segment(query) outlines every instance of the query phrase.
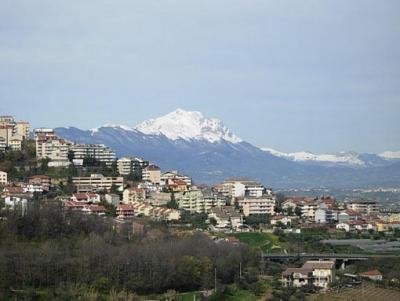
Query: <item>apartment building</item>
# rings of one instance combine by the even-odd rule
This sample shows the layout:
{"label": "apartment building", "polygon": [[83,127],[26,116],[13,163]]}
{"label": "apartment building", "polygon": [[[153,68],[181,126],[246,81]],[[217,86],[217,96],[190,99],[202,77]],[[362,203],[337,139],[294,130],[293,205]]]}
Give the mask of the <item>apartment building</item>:
{"label": "apartment building", "polygon": [[15,130],[16,134],[20,136],[24,139],[28,139],[30,135],[30,125],[28,122],[22,121],[17,121],[15,125]]}
{"label": "apartment building", "polygon": [[242,209],[244,216],[247,216],[255,214],[265,214],[274,215],[275,211],[274,212],[276,200],[274,196],[265,196],[263,197],[254,197],[256,198],[247,197],[240,199],[238,199],[238,204],[241,209]]}
{"label": "apartment building", "polygon": [[149,166],[149,162],[141,158],[133,157],[124,157],[117,160],[117,167],[120,175],[133,175],[139,180],[143,179],[142,178],[143,169]]}
{"label": "apartment building", "polygon": [[316,261],[311,260],[305,262],[302,267],[298,268],[289,268],[285,270],[282,274],[281,282],[283,286],[287,286],[300,287],[308,285],[313,285],[320,288],[327,289],[329,285],[334,279],[334,273],[335,261]]}
{"label": "apartment building", "polygon": [[6,140],[4,138],[0,137],[0,151],[5,151],[6,147],[7,147]]}
{"label": "apartment building", "polygon": [[28,178],[28,184],[32,185],[36,185],[42,187],[42,190],[45,191],[49,191],[51,183],[51,178],[45,175],[35,175]]}
{"label": "apartment building", "polygon": [[53,129],[43,128],[35,129],[34,133],[36,144],[36,157],[38,160],[43,159],[49,159],[56,162],[62,162],[58,165],[69,165],[68,157],[68,153],[72,142],[62,139],[56,136]]}
{"label": "apartment building", "polygon": [[176,197],[179,208],[193,213],[195,212],[200,213],[209,213],[213,207],[220,207],[226,205],[226,200],[221,198],[208,196],[209,197],[204,197],[202,191],[198,189],[193,189],[188,191],[183,192],[180,198]]}
{"label": "apartment building", "polygon": [[208,216],[209,220],[215,220],[215,225],[213,226],[216,230],[220,230],[229,229],[237,230],[243,226],[243,215],[232,206],[223,206],[219,207],[212,207]]}
{"label": "apartment building", "polygon": [[[28,122],[18,121],[17,123],[12,116],[0,116],[0,136],[1,142],[0,149],[3,150],[8,147],[14,150],[21,150],[23,140],[29,138],[29,131],[30,127]],[[4,148],[3,146],[4,143]]]}
{"label": "apartment building", "polygon": [[120,189],[123,185],[124,181],[123,177],[106,177],[101,174],[93,174],[88,177],[73,177],[73,183],[76,187],[78,192],[88,192],[105,190],[110,191],[113,185],[117,186]]}
{"label": "apartment building", "polygon": [[221,193],[225,196],[232,198],[249,197],[261,197],[266,191],[265,187],[261,184],[255,181],[250,180],[236,179],[225,180],[217,189],[216,188],[217,192]]}
{"label": "apartment building", "polygon": [[161,183],[165,185],[168,181],[169,180],[180,180],[186,183],[187,186],[191,186],[192,184],[192,179],[189,177],[178,173],[178,171],[170,171],[163,173],[161,176]]}
{"label": "apartment building", "polygon": [[116,158],[115,152],[108,147],[102,144],[72,144],[68,149],[74,153],[74,159],[79,159],[92,158],[107,165],[111,165],[115,162]]}
{"label": "apartment building", "polygon": [[374,213],[379,213],[380,208],[380,204],[378,202],[370,201],[365,201],[359,200],[361,201],[352,201],[347,203],[346,206],[348,210],[359,212],[365,215],[376,214]]}
{"label": "apartment building", "polygon": [[293,211],[296,207],[299,207],[301,211],[301,216],[304,218],[315,221],[315,212],[319,207],[319,205],[316,199],[305,197],[289,197],[283,202],[282,207],[282,208],[286,210],[290,207],[291,207]]}
{"label": "apartment building", "polygon": [[144,202],[146,199],[146,192],[144,189],[138,188],[128,188],[123,191],[123,203],[127,204],[135,202]]}
{"label": "apartment building", "polygon": [[160,184],[161,180],[161,171],[159,167],[155,165],[152,164],[144,168],[142,174],[142,180],[150,182],[154,184]]}
{"label": "apartment building", "polygon": [[315,212],[315,222],[324,224],[327,223],[332,223],[338,220],[338,216],[337,212],[327,208],[318,208]]}
{"label": "apartment building", "polygon": [[7,185],[8,181],[8,174],[6,172],[2,171],[0,171],[0,185]]}

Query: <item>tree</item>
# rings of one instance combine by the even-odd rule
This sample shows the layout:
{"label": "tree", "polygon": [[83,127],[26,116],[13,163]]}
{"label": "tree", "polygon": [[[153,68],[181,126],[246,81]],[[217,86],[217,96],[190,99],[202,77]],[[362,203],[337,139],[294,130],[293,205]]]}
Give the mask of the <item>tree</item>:
{"label": "tree", "polygon": [[179,205],[175,198],[175,195],[173,191],[171,194],[171,196],[170,201],[166,204],[167,208],[174,209],[179,209]]}
{"label": "tree", "polygon": [[71,162],[75,159],[75,155],[74,151],[70,150],[68,152],[67,158],[68,156],[68,160]]}
{"label": "tree", "polygon": [[302,211],[300,207],[298,206],[296,206],[294,211],[297,216],[301,217],[302,213]]}

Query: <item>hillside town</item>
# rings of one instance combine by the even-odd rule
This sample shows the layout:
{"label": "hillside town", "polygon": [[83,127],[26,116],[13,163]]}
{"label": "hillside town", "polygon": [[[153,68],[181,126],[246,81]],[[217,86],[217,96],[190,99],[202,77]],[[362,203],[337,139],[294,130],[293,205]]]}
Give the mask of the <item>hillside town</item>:
{"label": "hillside town", "polygon": [[[0,175],[2,211],[11,210],[23,216],[36,202],[59,204],[61,211],[111,218],[117,228],[128,227],[131,234],[145,233],[148,222],[160,222],[174,229],[198,231],[206,234],[217,242],[223,240],[233,244],[242,243],[237,237],[242,233],[281,233],[299,236],[314,229],[335,235],[352,235],[396,233],[400,232],[400,212],[382,207],[378,201],[357,199],[342,201],[327,195],[308,197],[293,195],[284,195],[256,180],[237,178],[210,185],[195,182],[190,176],[176,170],[162,170],[156,163],[141,157],[117,157],[116,152],[106,145],[77,143],[60,138],[52,128],[39,128],[32,131],[28,122],[17,121],[11,116],[0,116],[0,153],[2,160]],[[337,261],[321,255],[306,261],[299,267],[288,267],[280,273],[280,286],[285,287],[302,287],[311,285],[326,291],[335,281],[335,274],[338,267]],[[367,278],[373,281],[382,280],[382,274],[375,269],[353,277]],[[266,255],[280,252],[287,255],[288,250],[271,248]]]}

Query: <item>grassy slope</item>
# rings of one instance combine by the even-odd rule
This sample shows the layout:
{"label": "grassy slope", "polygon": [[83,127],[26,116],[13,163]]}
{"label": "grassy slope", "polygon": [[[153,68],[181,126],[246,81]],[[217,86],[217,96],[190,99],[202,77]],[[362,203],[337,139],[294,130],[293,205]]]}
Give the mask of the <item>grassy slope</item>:
{"label": "grassy slope", "polygon": [[241,242],[246,243],[252,247],[262,250],[265,252],[282,252],[286,247],[285,243],[280,242],[277,236],[271,233],[260,233],[251,232],[247,233],[237,233],[232,235],[238,238]]}

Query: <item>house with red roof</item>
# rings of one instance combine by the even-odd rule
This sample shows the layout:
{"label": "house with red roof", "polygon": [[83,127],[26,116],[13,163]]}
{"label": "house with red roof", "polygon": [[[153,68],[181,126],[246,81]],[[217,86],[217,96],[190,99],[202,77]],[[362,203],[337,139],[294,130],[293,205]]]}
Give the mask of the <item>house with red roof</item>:
{"label": "house with red roof", "polygon": [[382,273],[377,270],[371,270],[360,274],[361,277],[366,278],[373,281],[382,281],[383,277]]}

